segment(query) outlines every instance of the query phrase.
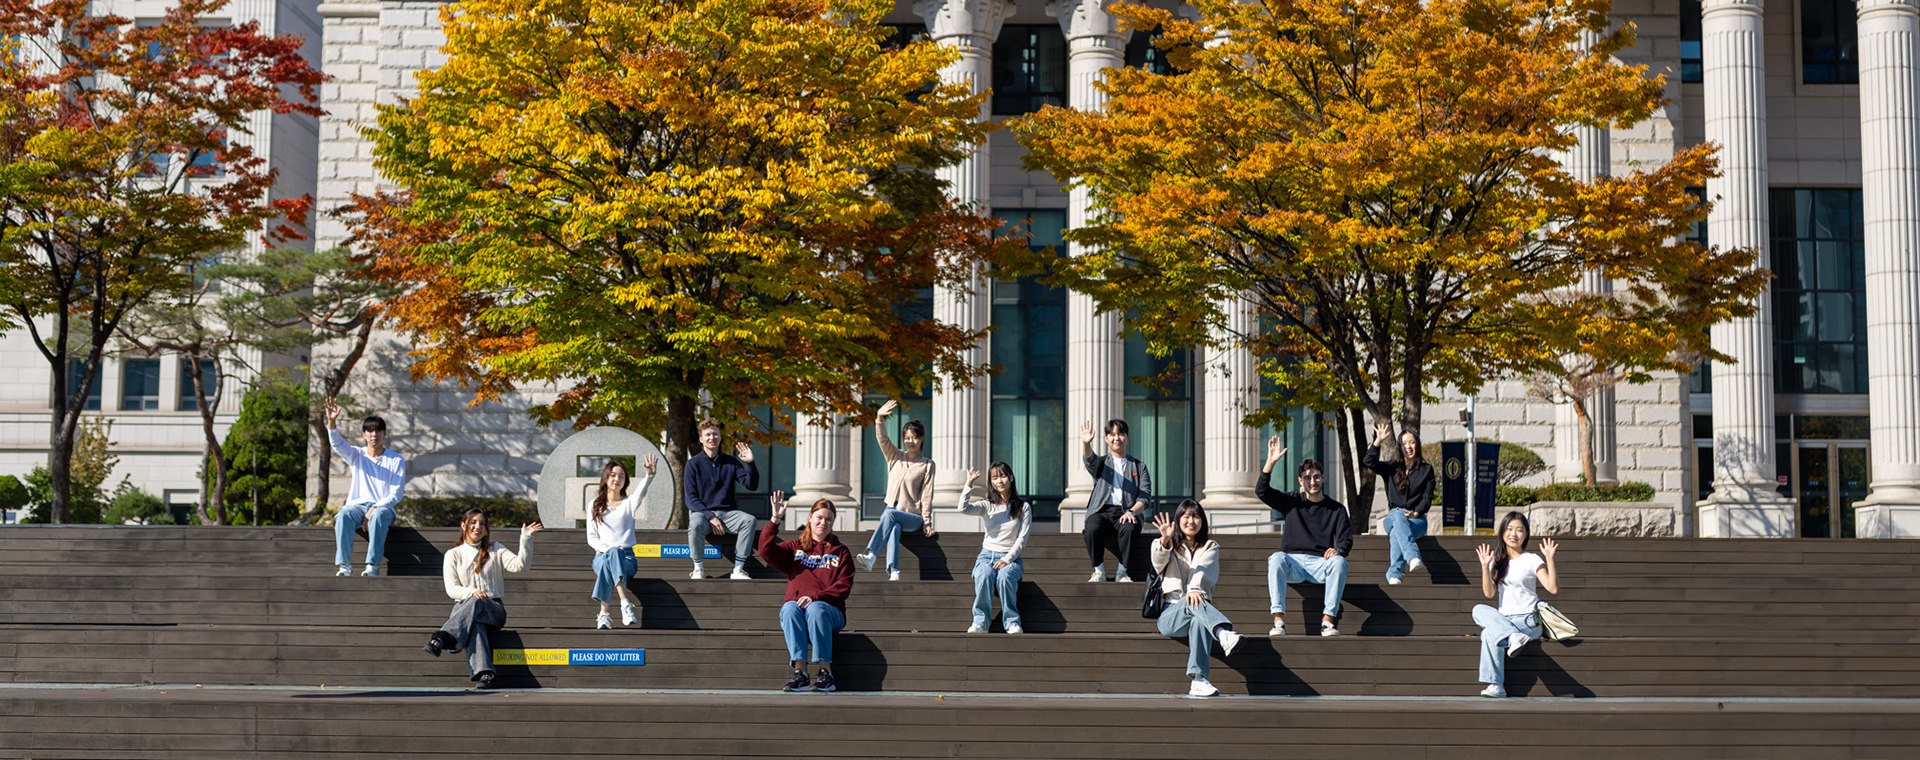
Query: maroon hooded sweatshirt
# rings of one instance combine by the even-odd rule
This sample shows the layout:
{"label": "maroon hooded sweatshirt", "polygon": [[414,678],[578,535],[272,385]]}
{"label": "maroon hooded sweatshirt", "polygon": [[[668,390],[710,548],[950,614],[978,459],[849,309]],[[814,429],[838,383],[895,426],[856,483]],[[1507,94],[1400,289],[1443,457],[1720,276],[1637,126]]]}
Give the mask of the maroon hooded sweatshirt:
{"label": "maroon hooded sweatshirt", "polygon": [[778,542],[778,525],[776,520],[769,520],[759,535],[758,550],[763,562],[789,576],[785,601],[797,601],[802,596],[829,603],[844,613],[855,571],[852,553],[837,537],[830,535],[826,541],[816,543],[812,553],[802,550],[799,538]]}

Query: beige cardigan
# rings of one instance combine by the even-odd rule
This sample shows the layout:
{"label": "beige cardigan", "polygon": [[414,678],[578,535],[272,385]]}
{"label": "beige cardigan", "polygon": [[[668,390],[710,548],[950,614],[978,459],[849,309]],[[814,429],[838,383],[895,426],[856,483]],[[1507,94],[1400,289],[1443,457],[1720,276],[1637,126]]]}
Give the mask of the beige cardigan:
{"label": "beige cardigan", "polygon": [[1151,541],[1151,562],[1163,574],[1162,589],[1164,595],[1184,597],[1189,589],[1199,589],[1205,598],[1209,599],[1219,573],[1219,544],[1211,539],[1201,546],[1189,557],[1165,547],[1160,539]]}
{"label": "beige cardigan", "polygon": [[877,442],[889,466],[886,504],[900,510],[914,513],[930,521],[934,489],[935,462],[926,456],[910,457],[892,442],[883,422],[874,425]]}
{"label": "beige cardigan", "polygon": [[473,568],[478,546],[463,542],[445,553],[443,561],[443,580],[446,592],[451,599],[462,600],[473,596],[476,590],[485,589],[491,599],[504,600],[503,572],[521,572],[530,566],[530,533],[523,528],[520,535],[519,549],[517,553],[498,542],[491,544],[489,559],[480,572],[476,573]]}

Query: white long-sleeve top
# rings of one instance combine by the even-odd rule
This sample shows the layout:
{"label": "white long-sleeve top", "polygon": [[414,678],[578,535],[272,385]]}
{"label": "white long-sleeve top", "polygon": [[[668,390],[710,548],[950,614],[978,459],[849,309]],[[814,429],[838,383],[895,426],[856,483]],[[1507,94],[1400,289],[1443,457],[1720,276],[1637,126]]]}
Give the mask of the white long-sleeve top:
{"label": "white long-sleeve top", "polygon": [[647,475],[628,487],[626,498],[621,501],[610,503],[607,510],[599,520],[591,519],[591,508],[587,522],[587,539],[591,548],[598,553],[614,548],[629,548],[635,545],[636,539],[634,531],[637,512],[642,506],[653,476]]}
{"label": "white long-sleeve top", "polygon": [[1024,506],[1018,519],[1010,517],[1008,505],[991,503],[985,499],[969,500],[969,492],[963,491],[960,498],[959,508],[962,513],[983,518],[985,529],[983,549],[1006,554],[1004,559],[1010,564],[1019,560],[1029,537],[1032,519],[1031,504]]}
{"label": "white long-sleeve top", "polygon": [[446,552],[443,561],[443,580],[448,596],[456,601],[472,597],[475,591],[485,589],[490,598],[504,600],[503,572],[521,572],[530,566],[530,532],[523,527],[520,536],[518,553],[497,542],[493,542],[489,548],[489,559],[477,574],[473,568],[479,547],[475,544],[463,543]]}
{"label": "white long-sleeve top", "polygon": [[329,429],[330,439],[335,450],[350,468],[351,478],[347,504],[367,502],[376,507],[394,507],[401,498],[406,477],[406,464],[404,459],[390,448],[384,450],[379,458],[370,457],[363,448],[352,445],[336,430]]}
{"label": "white long-sleeve top", "polygon": [[[1219,573],[1219,546],[1216,541],[1209,540],[1194,551],[1190,557],[1183,552],[1175,551],[1164,546],[1161,540],[1156,539],[1151,542],[1151,562],[1163,574],[1162,587],[1163,594],[1173,596],[1183,596],[1191,589],[1199,589],[1205,598],[1209,599]],[[1176,537],[1175,541],[1181,541],[1183,537]]]}

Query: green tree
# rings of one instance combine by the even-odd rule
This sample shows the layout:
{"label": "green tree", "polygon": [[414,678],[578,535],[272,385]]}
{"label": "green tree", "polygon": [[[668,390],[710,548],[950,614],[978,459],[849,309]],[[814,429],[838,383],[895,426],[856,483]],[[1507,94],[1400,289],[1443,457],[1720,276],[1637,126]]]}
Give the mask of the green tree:
{"label": "green tree", "polygon": [[984,98],[961,86],[926,87],[956,55],[929,42],[889,46],[891,0],[472,0],[442,12],[448,63],[419,77],[420,94],[406,104],[382,107],[375,139],[378,168],[412,193],[408,217],[415,225],[451,224],[456,235],[415,252],[461,286],[442,304],[466,311],[467,319],[404,320],[418,346],[416,374],[469,382],[483,400],[523,382],[562,382],[560,399],[530,411],[539,420],[623,426],[653,437],[665,431],[664,450],[676,480],[695,445],[695,420],[709,413],[752,435],[751,406],[868,419],[864,396],[921,388],[937,377],[964,386],[983,373],[960,353],[983,335],[905,314],[895,307],[936,286],[965,287],[1012,242],[993,239],[993,222],[950,202],[935,174],[981,143],[992,126],[976,121]]}
{"label": "green tree", "polygon": [[[79,524],[95,524],[101,522],[105,510],[112,498],[133,488],[125,476],[117,486],[109,490],[106,485],[119,461],[118,456],[111,453],[112,443],[111,438],[112,420],[101,416],[92,416],[82,421],[67,469],[72,473],[70,482],[71,508],[67,522]],[[20,521],[24,523],[51,523],[56,494],[52,470],[38,465],[28,475],[26,481],[29,505],[28,514]]]}
{"label": "green tree", "polygon": [[112,525],[134,524],[145,525],[173,525],[173,518],[165,503],[158,497],[134,487],[115,496],[105,512],[102,522]]}
{"label": "green tree", "polygon": [[[319,114],[313,89],[324,77],[298,57],[304,41],[294,36],[267,37],[254,22],[224,28],[201,24],[201,17],[218,16],[225,0],[181,0],[151,25],[115,15],[95,15],[88,0],[9,3],[0,20],[0,300],[13,329],[25,328],[51,370],[54,388],[49,457],[50,521],[70,521],[75,474],[69,469],[86,399],[110,338],[133,309],[155,295],[192,289],[192,267],[217,252],[233,249],[264,226],[269,240],[295,237],[292,225],[303,223],[310,198],[269,198],[275,172],[240,139],[255,112]],[[69,361],[78,363],[80,383],[69,383]]]}
{"label": "green tree", "polygon": [[29,504],[29,495],[26,487],[17,477],[10,475],[0,476],[0,510],[17,510]]}
{"label": "green tree", "polygon": [[[1031,166],[1087,190],[1102,215],[1067,237],[1090,253],[1068,259],[1034,258],[1025,270],[1054,267],[1057,282],[1092,295],[1102,309],[1121,310],[1158,350],[1190,345],[1245,346],[1279,389],[1318,411],[1342,411],[1342,450],[1352,471],[1350,437],[1369,433],[1358,412],[1419,432],[1428,388],[1447,385],[1470,394],[1491,378],[1527,375],[1601,335],[1624,372],[1686,371],[1674,358],[1688,352],[1725,358],[1704,344],[1707,325],[1750,313],[1767,277],[1750,250],[1721,251],[1686,241],[1687,230],[1707,212],[1687,191],[1716,172],[1711,144],[1682,150],[1661,166],[1593,179],[1568,175],[1553,156],[1577,146],[1576,127],[1629,128],[1662,106],[1663,80],[1613,58],[1634,41],[1632,25],[1610,28],[1608,0],[1284,0],[1262,3],[1194,0],[1198,22],[1134,5],[1116,9],[1136,28],[1165,28],[1160,43],[1181,73],[1166,77],[1139,70],[1109,71],[1103,112],[1045,109],[1014,126]],[[1223,309],[1245,298],[1272,328],[1246,335],[1229,331]],[[1595,272],[1629,298],[1551,300],[1543,295],[1575,289]],[[1370,498],[1373,477],[1365,474],[1361,501]],[[1274,414],[1271,410],[1248,417],[1256,425]]]}
{"label": "green tree", "polygon": [[241,412],[227,434],[224,447],[234,472],[228,483],[225,501],[238,522],[249,521],[254,525],[283,524],[301,513],[307,468],[307,423],[311,402],[306,386],[275,380],[253,388],[243,397]]}

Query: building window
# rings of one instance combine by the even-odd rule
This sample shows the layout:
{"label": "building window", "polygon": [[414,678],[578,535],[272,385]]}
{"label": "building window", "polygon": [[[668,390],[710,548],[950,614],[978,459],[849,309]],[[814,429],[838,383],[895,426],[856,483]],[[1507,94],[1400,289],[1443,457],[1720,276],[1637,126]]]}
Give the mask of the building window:
{"label": "building window", "polygon": [[145,411],[158,410],[161,398],[160,361],[156,359],[130,359],[122,363],[123,373],[121,411]]}
{"label": "building window", "polygon": [[1847,0],[1801,0],[1802,79],[1807,84],[1857,84],[1859,80],[1857,14],[1855,3]]}
{"label": "building window", "polygon": [[1772,212],[1771,268],[1775,277],[1773,299],[1776,352],[1775,390],[1782,393],[1851,394],[1867,393],[1867,360],[1862,193],[1859,189],[1776,189],[1771,192]]}
{"label": "building window", "polygon": [[[992,381],[989,437],[991,460],[1009,462],[1022,493],[1034,506],[1036,519],[1057,519],[1065,490],[1066,437],[1065,290],[1043,285],[1030,277],[1015,282],[995,281],[992,286],[992,362],[1003,369]],[[1011,210],[997,210],[997,215],[1009,224],[1009,232],[1027,237],[1033,247],[1064,251],[1065,212],[1061,210]]]}
{"label": "building window", "polygon": [[1150,32],[1134,32],[1130,38],[1125,50],[1125,62],[1127,67],[1143,69],[1158,75],[1171,75],[1177,72],[1168,59],[1169,51],[1161,49],[1154,44],[1162,35],[1160,30]]}
{"label": "building window", "polygon": [[995,42],[993,52],[993,114],[998,115],[1020,115],[1035,112],[1047,105],[1065,106],[1067,90],[1067,61],[1065,40],[1058,24],[1006,25]]}
{"label": "building window", "polygon": [[[736,505],[742,511],[762,520],[769,519],[772,513],[770,500],[773,490],[782,490],[791,493],[795,469],[795,452],[792,446],[762,444],[751,446],[758,475],[757,488],[749,490],[737,483],[734,486]],[[792,415],[784,415],[784,420],[776,416],[771,408],[763,405],[756,405],[752,410],[755,420],[754,427],[761,432],[771,431],[778,426],[792,426]],[[726,453],[734,453],[730,447],[722,447]]]}
{"label": "building window", "polygon": [[902,48],[913,42],[927,38],[927,27],[923,24],[886,24],[882,27],[892,30],[889,36],[882,44],[883,49],[894,50]]}
{"label": "building window", "polygon": [[[1708,394],[1712,393],[1711,372],[1711,361],[1702,357],[1696,364],[1694,370],[1689,377],[1689,390],[1693,393]],[[1691,225],[1691,232],[1683,238],[1687,241],[1704,246],[1709,245],[1707,219],[1703,217]],[[1685,191],[1694,196],[1700,204],[1706,203],[1705,187],[1689,187]]]}
{"label": "building window", "polygon": [[1680,0],[1680,75],[1682,83],[1699,83],[1703,81],[1702,46],[1702,0]]}
{"label": "building window", "polygon": [[1146,464],[1153,479],[1154,495],[1151,506],[1169,510],[1183,499],[1195,497],[1193,471],[1194,430],[1192,380],[1187,370],[1191,365],[1189,351],[1181,350],[1162,358],[1148,353],[1146,341],[1138,336],[1128,336],[1124,350],[1125,387],[1123,416],[1130,429],[1128,451]]}
{"label": "building window", "polygon": [[[182,357],[179,361],[179,397],[178,410],[183,411],[200,411],[194,387],[192,360]],[[218,395],[219,383],[214,360],[199,360],[201,379],[207,398],[211,401]]]}
{"label": "building window", "polygon": [[[101,409],[102,392],[101,367],[95,367],[86,399],[82,408],[87,411],[96,411]],[[67,392],[70,396],[83,380],[85,361],[70,359],[68,363],[68,379]]]}

